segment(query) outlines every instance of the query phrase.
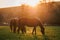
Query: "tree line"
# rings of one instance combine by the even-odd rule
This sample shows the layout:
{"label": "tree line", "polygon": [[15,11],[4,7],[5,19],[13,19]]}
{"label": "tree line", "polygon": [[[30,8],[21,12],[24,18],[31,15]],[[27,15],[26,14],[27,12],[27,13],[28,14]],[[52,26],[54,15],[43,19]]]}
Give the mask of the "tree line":
{"label": "tree line", "polygon": [[4,22],[8,23],[9,19],[16,17],[23,17],[21,16],[28,17],[28,16],[32,17],[30,16],[39,17],[45,25],[46,22],[46,24],[51,25],[60,25],[60,2],[50,2],[48,3],[43,3],[39,4],[35,7],[34,8],[30,6],[23,4],[21,6],[17,7],[5,8],[0,9],[0,24],[4,23]]}

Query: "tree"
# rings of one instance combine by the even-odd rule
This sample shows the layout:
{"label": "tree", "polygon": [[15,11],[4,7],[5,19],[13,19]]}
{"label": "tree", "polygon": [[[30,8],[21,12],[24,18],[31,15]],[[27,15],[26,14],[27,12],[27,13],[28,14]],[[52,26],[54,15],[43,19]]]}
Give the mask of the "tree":
{"label": "tree", "polygon": [[3,22],[3,15],[0,11],[0,24],[4,23]]}

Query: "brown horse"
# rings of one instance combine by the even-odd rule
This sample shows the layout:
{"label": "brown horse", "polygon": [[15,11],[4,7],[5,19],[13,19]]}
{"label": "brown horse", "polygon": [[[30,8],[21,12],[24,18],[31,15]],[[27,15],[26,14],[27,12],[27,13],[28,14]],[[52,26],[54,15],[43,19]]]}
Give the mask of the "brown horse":
{"label": "brown horse", "polygon": [[21,24],[17,21],[19,20],[14,18],[10,20],[10,28],[11,32],[17,33],[16,32],[18,27],[18,30],[20,28],[21,32],[24,33],[24,29],[26,29],[24,27],[20,27],[20,25],[18,24]]}
{"label": "brown horse", "polygon": [[10,20],[10,28],[11,32],[12,32],[16,33],[17,24],[17,20],[13,18],[13,19]]}
{"label": "brown horse", "polygon": [[41,33],[44,34],[45,34],[43,25],[42,24],[39,18],[29,18],[21,17],[23,18],[19,18],[18,23],[19,27],[18,25],[18,34],[20,30],[21,29],[23,33],[25,32],[26,34],[26,27],[24,26],[34,27],[32,33],[32,35],[34,31],[36,35],[36,27],[39,26],[40,26],[41,30]]}

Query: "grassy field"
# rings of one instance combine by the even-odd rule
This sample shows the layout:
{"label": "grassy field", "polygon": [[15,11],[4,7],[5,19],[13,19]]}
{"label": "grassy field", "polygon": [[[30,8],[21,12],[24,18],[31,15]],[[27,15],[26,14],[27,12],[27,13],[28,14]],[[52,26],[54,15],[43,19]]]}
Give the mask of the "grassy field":
{"label": "grassy field", "polygon": [[39,27],[37,27],[37,35],[33,35],[31,34],[32,28],[31,27],[27,27],[27,33],[25,34],[20,34],[22,33],[19,34],[10,32],[9,26],[0,26],[0,40],[60,40],[60,27],[58,26],[45,26],[45,35],[42,35],[40,31]]}

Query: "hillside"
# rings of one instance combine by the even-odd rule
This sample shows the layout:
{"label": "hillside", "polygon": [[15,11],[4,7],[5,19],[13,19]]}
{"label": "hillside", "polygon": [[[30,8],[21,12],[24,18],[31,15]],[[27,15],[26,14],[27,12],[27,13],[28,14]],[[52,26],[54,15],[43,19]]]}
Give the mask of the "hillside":
{"label": "hillside", "polygon": [[[37,5],[36,8],[28,6],[29,5],[25,5],[14,7],[4,8],[0,8],[0,15],[3,15],[3,18],[6,23],[8,21],[6,20],[14,17],[16,17],[27,16],[25,17],[30,16],[36,16],[40,18],[43,22],[44,23],[59,24],[60,24],[60,2],[51,2],[49,3],[42,3]],[[35,14],[34,15],[34,13],[35,13]],[[0,21],[1,21],[1,20],[0,19]]]}

